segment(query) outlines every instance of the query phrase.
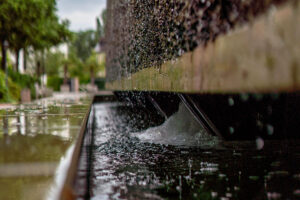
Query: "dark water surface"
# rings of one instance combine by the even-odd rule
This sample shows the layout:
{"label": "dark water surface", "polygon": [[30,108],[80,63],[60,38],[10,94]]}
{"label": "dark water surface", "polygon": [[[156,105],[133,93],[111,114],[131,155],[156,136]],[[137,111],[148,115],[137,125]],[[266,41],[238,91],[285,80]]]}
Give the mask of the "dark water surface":
{"label": "dark water surface", "polygon": [[[156,137],[152,140],[138,136],[147,133],[146,129],[159,125],[163,123],[163,119],[148,111],[143,108],[134,108],[118,103],[99,103],[94,105],[93,141],[91,171],[88,191],[91,199],[224,199],[300,199],[300,151],[299,141],[264,141],[260,138],[256,141],[245,141],[223,142],[207,137],[201,130],[197,133],[192,131],[192,137],[205,142],[191,143],[177,143],[183,140],[190,141],[191,136],[189,132],[183,128],[190,129],[190,126],[186,126],[180,123],[185,123],[186,115],[176,116],[177,122],[172,124],[166,122],[158,128],[152,128],[151,134],[161,134],[161,137]],[[181,132],[168,134],[164,128],[181,127]],[[177,140],[173,138],[179,136]]]}

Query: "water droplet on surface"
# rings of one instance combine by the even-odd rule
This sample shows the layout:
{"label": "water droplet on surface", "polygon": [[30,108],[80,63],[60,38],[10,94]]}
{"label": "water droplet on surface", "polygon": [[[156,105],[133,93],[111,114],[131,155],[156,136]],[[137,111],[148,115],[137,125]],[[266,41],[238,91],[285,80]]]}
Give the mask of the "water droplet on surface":
{"label": "water droplet on surface", "polygon": [[211,192],[211,194],[212,198],[216,198],[218,195],[218,193],[216,192]]}
{"label": "water droplet on surface", "polygon": [[226,193],[226,197],[231,198],[232,196],[232,194],[230,193]]}
{"label": "water droplet on surface", "polygon": [[227,176],[224,174],[219,174],[220,179],[221,178],[225,178]]}
{"label": "water droplet on surface", "polygon": [[233,98],[231,96],[229,99],[228,97],[228,102],[229,106],[234,106],[235,103]]}
{"label": "water droplet on surface", "polygon": [[281,194],[276,192],[268,192],[267,195],[268,199],[280,199],[281,198]]}
{"label": "water droplet on surface", "polygon": [[233,134],[235,131],[234,127],[230,126],[229,129],[230,134]]}
{"label": "water droplet on surface", "polygon": [[256,139],[256,148],[259,150],[263,149],[264,145],[264,140],[263,139],[259,137],[259,138]]}
{"label": "water droplet on surface", "polygon": [[268,135],[273,135],[274,131],[274,127],[272,125],[268,124],[267,123],[266,127]]}

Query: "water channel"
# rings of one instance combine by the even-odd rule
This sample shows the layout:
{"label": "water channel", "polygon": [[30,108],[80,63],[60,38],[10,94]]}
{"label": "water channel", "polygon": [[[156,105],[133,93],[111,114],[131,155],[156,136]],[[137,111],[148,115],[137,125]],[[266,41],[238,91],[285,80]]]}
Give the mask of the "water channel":
{"label": "water channel", "polygon": [[179,106],[179,111],[166,120],[162,117],[142,107],[134,106],[118,102],[102,102],[94,104],[91,111],[87,133],[90,143],[83,146],[89,153],[89,158],[81,160],[81,166],[78,172],[76,185],[79,199],[223,199],[300,199],[300,151],[299,140],[283,140],[223,141],[206,133],[191,117],[183,107]]}

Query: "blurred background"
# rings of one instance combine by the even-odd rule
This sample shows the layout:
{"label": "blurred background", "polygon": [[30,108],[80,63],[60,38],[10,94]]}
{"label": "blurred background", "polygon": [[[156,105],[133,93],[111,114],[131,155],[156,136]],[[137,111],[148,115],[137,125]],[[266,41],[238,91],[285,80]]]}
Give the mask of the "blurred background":
{"label": "blurred background", "polygon": [[0,77],[0,103],[27,102],[33,99],[50,96],[54,91],[69,92],[75,92],[84,91],[93,92],[104,88],[105,74],[105,55],[103,51],[106,16],[106,0],[89,0],[83,1],[75,0],[5,0],[0,5],[0,29],[1,53],[0,58],[1,62]]}

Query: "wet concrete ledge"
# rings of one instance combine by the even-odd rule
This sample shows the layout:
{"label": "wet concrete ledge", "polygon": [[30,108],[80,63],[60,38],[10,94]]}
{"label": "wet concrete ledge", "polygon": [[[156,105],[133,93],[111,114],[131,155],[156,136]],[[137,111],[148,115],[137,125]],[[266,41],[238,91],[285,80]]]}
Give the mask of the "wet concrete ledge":
{"label": "wet concrete ledge", "polygon": [[91,96],[81,93],[68,93],[66,94],[56,94],[51,98],[42,99],[31,103],[18,105],[6,105],[0,108],[0,199],[16,200],[19,199],[57,199],[67,171],[74,145],[84,118],[88,113],[89,106],[91,105]]}
{"label": "wet concrete ledge", "polygon": [[[88,173],[85,169],[87,168],[86,163],[90,163],[85,159],[89,159],[89,150],[85,146],[90,146],[92,138],[91,137],[92,134],[88,131],[93,122],[90,118],[93,118],[93,104],[96,102],[110,102],[115,99],[113,92],[109,91],[101,91],[93,94],[91,103],[90,104],[81,126],[78,136],[74,145],[74,149],[71,156],[69,165],[68,169],[66,173],[66,177],[60,190],[59,195],[59,199],[66,200],[72,200],[78,198],[78,194],[83,193],[87,186],[85,181],[81,182],[82,185],[75,185],[75,180],[77,178],[78,174],[82,180],[89,177]],[[78,172],[82,172],[79,175]]]}

